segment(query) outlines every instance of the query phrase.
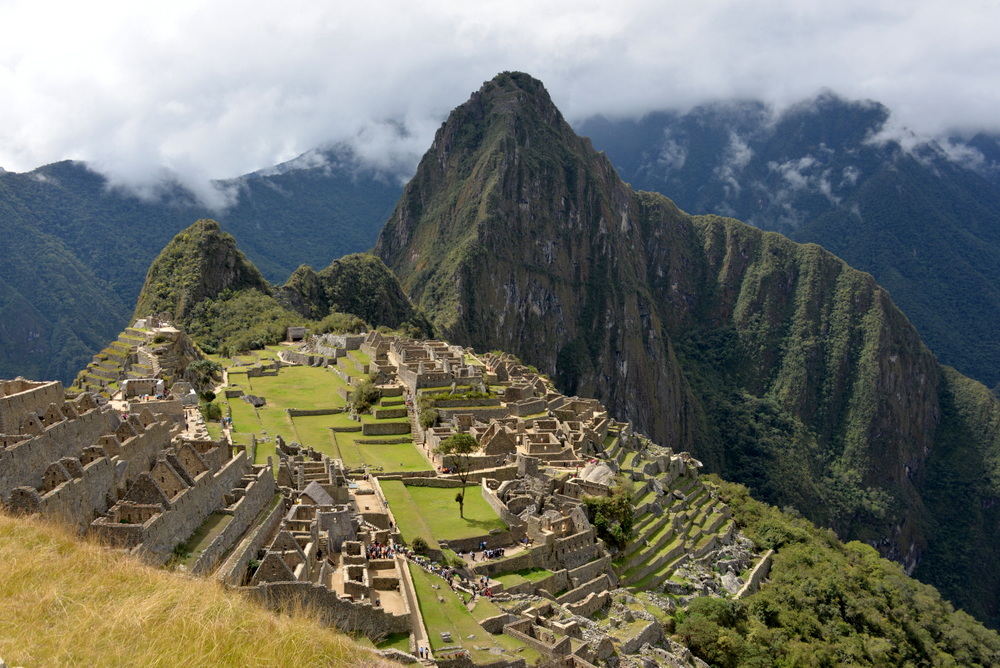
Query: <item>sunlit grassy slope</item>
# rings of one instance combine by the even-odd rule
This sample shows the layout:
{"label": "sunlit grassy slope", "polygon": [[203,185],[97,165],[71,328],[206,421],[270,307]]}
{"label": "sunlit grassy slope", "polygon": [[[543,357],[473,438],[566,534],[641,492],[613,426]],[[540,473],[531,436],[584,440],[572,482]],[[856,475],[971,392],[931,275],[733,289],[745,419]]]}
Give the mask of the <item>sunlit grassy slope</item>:
{"label": "sunlit grassy slope", "polygon": [[316,623],[304,613],[292,616],[275,615],[210,580],[191,578],[150,567],[114,551],[67,536],[65,529],[38,521],[0,516],[0,596],[7,614],[0,616],[0,656],[11,666],[360,666],[393,665],[341,635]]}

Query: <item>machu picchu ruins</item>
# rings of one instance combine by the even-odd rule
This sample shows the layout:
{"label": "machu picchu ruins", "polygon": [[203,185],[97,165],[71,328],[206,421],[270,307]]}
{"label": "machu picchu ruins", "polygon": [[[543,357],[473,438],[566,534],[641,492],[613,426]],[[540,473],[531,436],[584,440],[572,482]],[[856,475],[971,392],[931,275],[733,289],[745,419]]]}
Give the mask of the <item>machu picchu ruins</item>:
{"label": "machu picchu ruins", "polygon": [[[263,358],[233,360],[215,393],[227,408],[219,424],[206,425],[187,366],[202,356],[182,332],[161,315],[127,329],[70,387],[18,379],[0,384],[0,491],[8,510],[49,516],[142,559],[219,580],[273,609],[309,605],[331,626],[372,639],[391,658],[448,666],[521,666],[541,660],[583,667],[654,650],[683,665],[699,665],[663,630],[664,615],[698,596],[737,596],[761,583],[768,564],[739,533],[712,484],[699,477],[700,461],[652,442],[611,417],[599,401],[561,395],[546,378],[503,353],[479,353],[443,342],[379,333],[313,336],[297,331]],[[628,534],[616,540],[604,516],[595,522],[594,502],[618,493],[629,494]],[[284,378],[308,372],[318,397],[292,393],[269,400]],[[474,438],[473,452],[444,454],[442,445],[459,434]],[[365,382],[376,391],[371,408],[360,410],[354,396]],[[433,505],[437,515],[413,520]],[[464,494],[459,523],[456,494]]]}

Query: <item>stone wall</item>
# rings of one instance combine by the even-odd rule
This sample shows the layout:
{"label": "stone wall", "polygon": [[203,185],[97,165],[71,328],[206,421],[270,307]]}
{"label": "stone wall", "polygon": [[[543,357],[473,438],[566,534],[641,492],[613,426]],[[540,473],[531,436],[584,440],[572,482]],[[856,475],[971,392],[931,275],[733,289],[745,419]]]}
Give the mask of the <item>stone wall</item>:
{"label": "stone wall", "polygon": [[82,476],[65,482],[41,497],[40,511],[47,517],[72,523],[80,533],[84,533],[95,516],[105,513],[109,507],[109,499],[113,504],[117,480],[115,460],[104,457],[90,462],[82,467]]}
{"label": "stone wall", "polygon": [[525,523],[518,516],[511,512],[503,502],[499,498],[493,490],[490,490],[485,479],[481,481],[480,490],[483,497],[487,503],[509,527],[523,527]]}
{"label": "stone wall", "polygon": [[446,541],[449,548],[456,552],[460,550],[464,552],[472,550],[479,551],[481,542],[485,542],[487,549],[491,549],[501,547],[508,547],[518,542],[524,535],[523,527],[494,534],[487,534],[479,536],[460,539],[453,539]]}
{"label": "stone wall", "polygon": [[547,409],[547,404],[544,398],[531,399],[506,404],[511,415],[520,416],[526,416],[543,412]]}
{"label": "stone wall", "polygon": [[[0,452],[0,493],[5,501],[15,487],[26,486],[38,489],[42,483],[42,475],[50,464],[64,457],[78,457],[84,448],[96,444],[104,434],[113,431],[115,416],[109,411],[95,408],[74,419],[54,423],[37,435],[9,447]],[[17,397],[5,397],[22,403]],[[63,403],[60,397],[58,404]]]}
{"label": "stone wall", "polygon": [[242,589],[273,609],[284,610],[304,605],[315,610],[323,622],[347,633],[361,633],[374,639],[393,633],[409,633],[411,629],[410,612],[394,615],[371,605],[370,601],[352,602],[321,586],[307,582],[278,582],[274,583],[263,583],[255,587],[247,587]]}
{"label": "stone wall", "polygon": [[482,398],[480,399],[439,399],[434,402],[434,407],[439,410],[442,409],[466,407],[498,407],[502,404],[500,398]]}
{"label": "stone wall", "polygon": [[168,422],[156,422],[148,426],[144,432],[139,433],[119,444],[120,450],[119,457],[127,464],[123,473],[124,479],[128,481],[134,480],[137,476],[150,470],[162,450],[169,445],[171,438],[171,429]]}
{"label": "stone wall", "polygon": [[510,613],[505,613],[479,621],[479,624],[483,629],[492,634],[498,634],[503,632],[503,627],[513,622],[517,621],[518,617]]}
{"label": "stone wall", "polygon": [[364,423],[362,426],[362,434],[368,436],[380,436],[397,435],[410,433],[410,424],[407,422],[391,422],[387,423]]}
{"label": "stone wall", "polygon": [[564,604],[575,603],[584,599],[591,594],[597,594],[607,591],[612,588],[612,584],[611,580],[606,573],[602,574],[591,580],[575,588],[568,591],[556,599],[559,603]]}
{"label": "stone wall", "polygon": [[556,539],[554,546],[554,558],[571,569],[586,564],[598,556],[599,551],[598,546],[594,541],[592,530],[587,530],[564,538]]}
{"label": "stone wall", "polygon": [[657,643],[663,639],[663,629],[660,622],[654,621],[646,625],[640,633],[623,641],[619,647],[620,654],[633,654],[639,651],[640,647],[646,643],[653,644]]}
{"label": "stone wall", "polygon": [[44,382],[34,382],[19,378],[15,380],[0,381],[0,433],[7,434],[13,434],[20,433],[18,427],[22,418],[30,411],[42,415],[51,403],[61,405],[64,399],[64,389],[60,381]]}
{"label": "stone wall", "polygon": [[374,417],[377,419],[390,419],[407,417],[408,413],[407,409],[405,408],[376,408],[374,411]]}
{"label": "stone wall", "polygon": [[437,408],[441,421],[452,420],[454,416],[460,414],[470,414],[474,415],[476,419],[485,422],[494,419],[502,419],[510,416],[510,411],[506,406],[491,408]]}
{"label": "stone wall", "polygon": [[763,581],[769,574],[773,558],[774,550],[768,550],[764,555],[761,560],[752,570],[748,576],[747,581],[735,596],[736,600],[757,592]]}
{"label": "stone wall", "polygon": [[[569,654],[572,650],[571,638],[564,636],[550,644],[533,637],[526,632],[533,626],[530,619],[509,624],[504,627],[504,634],[520,641],[547,656],[553,656]],[[556,635],[549,631],[554,641]]]}
{"label": "stone wall", "polygon": [[611,571],[611,558],[609,554],[574,569],[569,570],[569,575],[573,584],[577,586],[590,581],[602,574],[605,574]]}
{"label": "stone wall", "polygon": [[250,560],[256,558],[258,551],[271,542],[280,525],[285,513],[285,504],[280,501],[241,543],[216,573],[216,578],[231,586],[239,586],[248,567]]}
{"label": "stone wall", "polygon": [[285,410],[289,417],[320,416],[333,415],[345,412],[343,408],[315,409],[309,410],[289,408]]}
{"label": "stone wall", "polygon": [[[425,487],[444,488],[459,488],[463,486],[459,480],[450,478],[430,477],[416,477],[406,473],[407,477],[402,478],[404,485],[409,486]],[[466,487],[474,486],[471,484]]]}
{"label": "stone wall", "polygon": [[233,519],[202,553],[192,567],[191,572],[196,575],[205,575],[215,568],[225,554],[275,498],[277,493],[277,488],[271,469],[267,467],[262,467],[247,485],[243,496],[230,508],[222,511],[232,515]]}
{"label": "stone wall", "polygon": [[566,604],[566,608],[573,614],[585,617],[591,617],[593,614],[607,606],[612,600],[611,594],[607,591],[589,594],[581,601],[574,603]]}
{"label": "stone wall", "polygon": [[[170,500],[170,508],[142,524],[142,555],[152,563],[164,563],[169,557],[174,547],[188,538],[212,512],[219,508],[224,494],[229,493],[240,481],[249,468],[245,452],[241,451],[214,475],[207,471],[194,480],[194,485],[186,488]],[[93,531],[115,544],[122,544],[123,532],[131,531],[130,524],[115,523],[115,516],[97,518],[91,526]]]}

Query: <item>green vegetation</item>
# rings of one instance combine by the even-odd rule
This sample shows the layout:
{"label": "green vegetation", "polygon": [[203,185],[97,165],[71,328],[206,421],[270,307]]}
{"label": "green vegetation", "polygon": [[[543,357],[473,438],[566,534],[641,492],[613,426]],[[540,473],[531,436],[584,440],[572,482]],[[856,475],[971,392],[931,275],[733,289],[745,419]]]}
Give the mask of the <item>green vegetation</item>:
{"label": "green vegetation", "polygon": [[757,593],[740,601],[714,598],[694,599],[685,614],[677,615],[676,636],[699,656],[716,666],[824,665],[942,665],[987,666],[1000,662],[1000,637],[942,599],[936,590],[907,577],[899,565],[881,558],[873,548],[857,542],[842,544],[832,533],[752,499],[744,486],[720,482],[723,497],[746,533],[759,547],[776,549],[769,583]]}
{"label": "green vegetation", "polygon": [[[525,74],[503,72],[452,113],[385,226],[375,249],[448,341],[484,350],[505,349],[551,372],[563,394],[604,397],[610,415],[630,417],[636,430],[701,460],[706,469],[747,484],[762,500],[794,509],[846,537],[876,544],[887,553],[933,565],[921,570],[948,595],[997,624],[996,580],[990,589],[964,586],[985,571],[1000,574],[1000,536],[997,532],[996,485],[975,484],[961,487],[972,493],[959,522],[938,521],[928,509],[954,519],[942,488],[958,489],[964,449],[986,464],[1000,457],[1000,442],[991,436],[995,402],[984,395],[975,408],[958,402],[949,411],[946,375],[884,289],[817,245],[798,245],[780,235],[717,216],[689,216],[661,194],[633,191],[617,178],[606,157],[598,154],[563,121],[541,84]],[[925,230],[906,250],[926,254],[939,238]],[[963,447],[946,417],[968,413]],[[969,221],[969,241],[995,232]],[[978,330],[974,340],[989,340],[989,332]],[[858,244],[857,251],[871,255],[869,244]]]}
{"label": "green vegetation", "polygon": [[[479,625],[475,616],[468,610],[459,596],[444,585],[444,580],[429,574],[413,564],[409,564],[410,572],[414,582],[420,608],[428,634],[432,650],[438,652],[447,648],[463,647],[470,652],[473,660],[482,663],[490,663],[496,660],[497,656],[486,650],[479,650],[475,647],[500,647],[510,656],[523,658],[530,663],[539,658],[538,653],[506,635],[489,635]],[[441,640],[441,632],[448,632],[454,641],[449,644]],[[476,638],[473,642],[465,639],[472,634]],[[440,587],[435,589],[432,585]]]}
{"label": "green vegetation", "polygon": [[417,536],[422,536],[430,545],[437,545],[437,540],[460,539],[486,535],[491,529],[507,530],[506,526],[479,493],[467,496],[465,517],[455,517],[451,504],[456,488],[445,488],[405,486],[399,481],[387,480],[380,482],[404,539],[408,544]]}
{"label": "green vegetation", "polygon": [[542,568],[526,568],[506,573],[497,574],[492,578],[499,581],[507,588],[528,582],[539,582],[553,575],[552,572]]}
{"label": "green vegetation", "polygon": [[464,518],[464,507],[466,487],[470,466],[469,457],[479,449],[479,443],[474,437],[466,433],[457,433],[443,440],[435,449],[435,453],[449,458],[453,462],[462,485],[461,491],[456,494],[455,500],[459,505],[460,517]]}
{"label": "green vegetation", "polygon": [[348,404],[353,411],[358,414],[367,413],[372,406],[379,401],[381,395],[379,390],[375,385],[370,378],[363,378],[355,383],[348,399]]}
{"label": "green vegetation", "polygon": [[611,494],[607,497],[584,496],[583,501],[599,537],[603,539],[610,545],[620,549],[625,547],[632,538],[634,519],[634,484],[623,476],[619,476],[611,490]]}

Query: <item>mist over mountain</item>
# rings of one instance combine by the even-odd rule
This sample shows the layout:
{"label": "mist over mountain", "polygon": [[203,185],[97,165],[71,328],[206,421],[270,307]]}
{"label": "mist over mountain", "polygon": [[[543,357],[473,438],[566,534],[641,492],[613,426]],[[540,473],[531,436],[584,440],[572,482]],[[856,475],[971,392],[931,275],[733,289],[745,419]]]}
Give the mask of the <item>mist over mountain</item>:
{"label": "mist over mountain", "polygon": [[589,119],[576,128],[606,152],[624,179],[636,188],[664,193],[688,213],[729,215],[764,229],[780,231],[796,241],[818,243],[855,267],[872,273],[908,316],[940,360],[993,387],[1000,383],[1000,344],[994,324],[1000,321],[1000,145],[994,135],[981,134],[968,138],[921,138],[895,125],[888,108],[871,101],[849,101],[828,92],[778,113],[760,102],[722,103],[698,107],[686,113],[655,113],[636,120]]}
{"label": "mist over mountain", "polygon": [[280,284],[301,264],[324,267],[339,256],[369,249],[400,191],[398,177],[364,166],[344,148],[312,152],[289,164],[215,184],[230,197],[231,205],[220,213],[209,210],[194,193],[168,182],[140,197],[134,192],[109,187],[108,181],[83,163],[64,161],[23,174],[0,172],[0,234],[6,241],[0,247],[0,373],[0,377],[54,378],[66,382],[126,325],[151,261],[174,235],[198,219],[211,216],[240,239],[240,245],[268,280]]}
{"label": "mist over mountain", "polygon": [[[922,576],[983,619],[997,621],[1000,580],[989,575],[1000,562],[1000,547],[991,528],[1000,519],[992,499],[1000,497],[1000,404],[984,386],[939,365],[904,315],[871,277],[814,244],[798,245],[775,233],[717,216],[689,216],[663,195],[635,191],[621,180],[609,160],[569,127],[540,82],[520,73],[503,73],[451,112],[381,233],[375,251],[398,276],[403,287],[446,339],[481,349],[508,349],[552,376],[563,392],[598,397],[617,418],[629,420],[657,441],[700,457],[709,469],[750,486],[755,495],[777,505],[790,506],[848,538],[861,538]],[[960,584],[978,580],[975,592]]]}

